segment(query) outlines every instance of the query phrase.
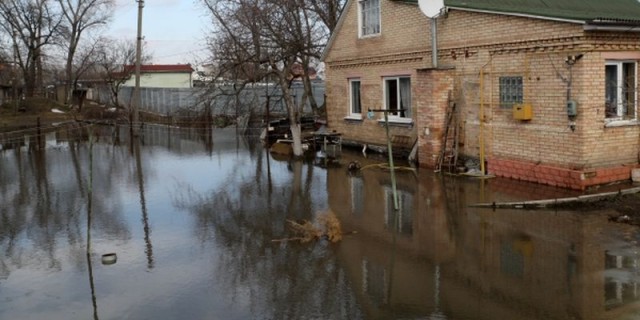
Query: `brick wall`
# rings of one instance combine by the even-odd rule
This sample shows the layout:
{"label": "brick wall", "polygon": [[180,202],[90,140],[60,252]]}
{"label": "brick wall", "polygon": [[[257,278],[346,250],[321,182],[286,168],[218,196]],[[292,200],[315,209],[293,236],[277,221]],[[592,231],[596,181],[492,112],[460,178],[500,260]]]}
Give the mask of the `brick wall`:
{"label": "brick wall", "polygon": [[416,93],[416,102],[418,111],[417,120],[419,160],[421,165],[431,167],[435,167],[440,155],[445,129],[447,107],[449,103],[449,97],[454,95],[453,87],[454,69],[426,69],[418,71],[417,78]]}
{"label": "brick wall", "polygon": [[[638,162],[639,132],[637,124],[607,128],[604,113],[604,69],[606,52],[627,52],[627,56],[633,56],[640,51],[639,35],[585,33],[579,24],[545,21],[520,17],[509,17],[467,12],[451,12],[447,18],[441,19],[439,30],[441,60],[456,67],[460,93],[457,98],[463,108],[464,128],[464,155],[479,157],[480,109],[484,106],[484,140],[489,172],[497,175],[558,186],[580,189],[593,185],[629,179],[631,170]],[[522,76],[524,83],[524,102],[533,105],[533,119],[529,121],[513,120],[512,109],[499,106],[499,80],[500,76]],[[578,115],[572,128],[566,113],[567,90],[571,79],[571,98],[578,103]],[[584,54],[582,58],[570,69],[565,62],[568,55]]]}

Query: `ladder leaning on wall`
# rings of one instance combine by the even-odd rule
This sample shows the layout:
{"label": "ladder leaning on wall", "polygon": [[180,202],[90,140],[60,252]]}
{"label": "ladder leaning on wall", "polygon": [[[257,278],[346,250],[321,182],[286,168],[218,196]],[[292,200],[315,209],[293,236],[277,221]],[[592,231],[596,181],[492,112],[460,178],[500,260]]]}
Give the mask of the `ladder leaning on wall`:
{"label": "ladder leaning on wall", "polygon": [[458,119],[456,107],[456,102],[451,97],[451,91],[449,91],[445,119],[445,128],[442,139],[441,151],[436,165],[435,172],[441,172],[444,166],[446,167],[450,173],[454,171],[458,158],[459,132]]}

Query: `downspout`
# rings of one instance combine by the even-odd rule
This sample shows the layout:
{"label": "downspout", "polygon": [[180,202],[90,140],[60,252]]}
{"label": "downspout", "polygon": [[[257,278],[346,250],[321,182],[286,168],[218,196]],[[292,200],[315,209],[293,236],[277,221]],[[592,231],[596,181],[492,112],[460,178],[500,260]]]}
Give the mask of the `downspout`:
{"label": "downspout", "polygon": [[429,20],[431,20],[432,50],[432,65],[434,69],[438,69],[438,58],[437,37],[437,19],[438,18],[434,17]]}
{"label": "downspout", "polygon": [[485,174],[485,170],[484,135],[484,92],[484,65],[480,70],[480,84],[479,82],[480,90],[480,97],[479,132],[479,150],[480,166],[481,174],[483,175]]}
{"label": "downspout", "polygon": [[[479,96],[480,104],[479,117],[479,152],[481,176],[486,176],[485,160],[485,156],[484,126],[485,120],[484,107],[485,103],[484,98],[484,68],[490,65],[492,72],[492,56],[487,63],[480,68],[479,78],[480,76],[479,85],[480,89]],[[490,76],[493,74],[490,72]]]}

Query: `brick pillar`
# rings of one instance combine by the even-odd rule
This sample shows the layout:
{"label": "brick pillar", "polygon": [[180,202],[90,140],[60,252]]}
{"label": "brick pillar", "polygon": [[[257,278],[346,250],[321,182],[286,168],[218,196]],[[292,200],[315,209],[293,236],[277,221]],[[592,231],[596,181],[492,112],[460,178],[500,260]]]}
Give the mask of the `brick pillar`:
{"label": "brick pillar", "polygon": [[445,124],[445,118],[449,92],[453,95],[454,83],[454,69],[420,69],[417,73],[416,95],[417,115],[418,153],[418,163],[423,167],[434,168],[437,163],[441,150]]}

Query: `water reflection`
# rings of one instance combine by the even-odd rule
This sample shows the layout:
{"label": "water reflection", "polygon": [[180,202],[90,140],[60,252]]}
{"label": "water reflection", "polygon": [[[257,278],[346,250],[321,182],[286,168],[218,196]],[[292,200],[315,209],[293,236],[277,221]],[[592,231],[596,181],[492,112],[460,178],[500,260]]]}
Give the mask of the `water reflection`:
{"label": "water reflection", "polygon": [[[147,126],[138,139],[130,139],[126,128],[95,127],[93,148],[88,142],[92,134],[83,126],[42,133],[41,143],[30,137],[0,142],[0,249],[0,319],[99,319],[127,319],[149,318],[302,319],[611,319],[634,315],[638,307],[638,229],[608,223],[606,213],[499,210],[469,208],[470,203],[572,195],[567,191],[499,179],[473,180],[405,170],[396,172],[399,208],[394,210],[390,173],[377,166],[385,157],[365,157],[345,150],[339,163],[275,159],[252,137],[237,136],[233,130],[192,130]],[[290,236],[286,220],[309,220],[329,209],[339,217],[344,231],[358,231],[336,245],[323,241],[310,244],[270,241]],[[103,253],[117,252],[118,264],[104,265],[96,262]],[[345,164],[358,160],[364,169],[349,173]]]}
{"label": "water reflection", "polygon": [[89,151],[88,176],[89,182],[88,180],[87,197],[88,198],[87,205],[87,220],[86,235],[87,233],[86,253],[88,273],[90,285],[92,306],[93,306],[93,316],[94,320],[99,320],[98,314],[96,293],[94,280],[92,260],[91,257],[92,252],[91,249],[91,227],[92,229],[93,188],[93,139],[92,129],[89,129],[90,131]]}
{"label": "water reflection", "polygon": [[139,139],[132,139],[130,143],[135,158],[136,168],[135,167],[136,173],[142,217],[145,246],[145,251],[147,258],[147,269],[153,269],[154,265],[153,252],[153,247],[151,241],[151,229],[149,225],[149,220],[145,196],[144,179],[143,168],[142,166],[140,144],[141,143]]}
{"label": "water reflection", "polygon": [[[418,317],[429,315],[436,318],[469,319],[612,319],[635,310],[638,300],[636,280],[637,258],[628,256],[630,250],[636,251],[637,245],[627,246],[627,256],[622,257],[611,254],[610,248],[620,241],[617,236],[601,232],[613,228],[607,221],[606,213],[592,213],[504,210],[496,211],[468,208],[469,204],[498,199],[521,199],[522,188],[516,183],[503,180],[483,181],[421,175],[418,179],[409,173],[398,176],[402,207],[394,229],[389,203],[389,185],[387,172],[363,170],[358,176],[346,176],[341,168],[327,171],[327,185],[330,206],[347,228],[357,230],[360,236],[346,239],[338,251],[352,281],[360,288],[358,300],[363,301],[367,316],[373,318]],[[537,187],[529,190],[540,196],[565,192],[561,190]],[[362,160],[359,156],[346,154],[344,161]]]}

